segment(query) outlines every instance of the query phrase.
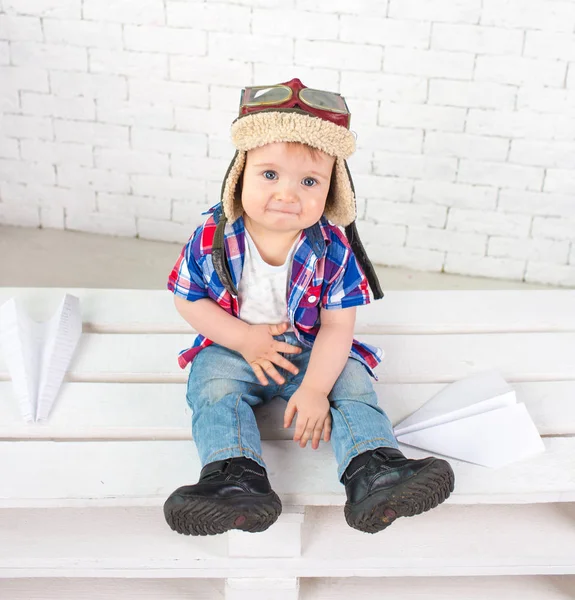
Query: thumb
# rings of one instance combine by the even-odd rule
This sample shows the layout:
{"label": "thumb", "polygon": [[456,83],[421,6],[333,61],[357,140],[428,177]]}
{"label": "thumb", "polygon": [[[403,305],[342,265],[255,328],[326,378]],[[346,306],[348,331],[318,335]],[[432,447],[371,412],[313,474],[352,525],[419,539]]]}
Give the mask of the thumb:
{"label": "thumb", "polygon": [[272,336],[276,336],[282,334],[288,329],[289,325],[288,323],[282,323],[278,324],[273,324],[269,325],[269,331]]}
{"label": "thumb", "polygon": [[284,428],[287,428],[291,426],[294,417],[297,411],[296,408],[295,404],[288,402],[284,415]]}

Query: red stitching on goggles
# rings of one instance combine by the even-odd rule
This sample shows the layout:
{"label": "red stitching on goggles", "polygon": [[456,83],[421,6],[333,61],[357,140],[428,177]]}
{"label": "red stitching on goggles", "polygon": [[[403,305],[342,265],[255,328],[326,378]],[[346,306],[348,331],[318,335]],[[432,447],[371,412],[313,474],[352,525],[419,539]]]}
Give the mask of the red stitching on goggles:
{"label": "red stitching on goggles", "polygon": [[349,129],[350,123],[350,113],[344,98],[340,94],[308,88],[298,79],[294,79],[285,83],[268,86],[247,87],[242,90],[240,105],[240,115],[245,115],[272,108],[283,109],[298,108],[317,117],[334,123]]}

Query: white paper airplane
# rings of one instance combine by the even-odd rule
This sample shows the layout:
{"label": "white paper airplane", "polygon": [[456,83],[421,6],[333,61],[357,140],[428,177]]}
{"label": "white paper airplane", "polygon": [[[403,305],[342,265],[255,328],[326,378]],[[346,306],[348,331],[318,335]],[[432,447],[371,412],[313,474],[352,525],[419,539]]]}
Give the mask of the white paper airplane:
{"label": "white paper airplane", "polygon": [[19,402],[22,415],[26,421],[47,420],[82,332],[82,321],[78,297],[66,294],[56,312],[50,320],[40,323],[31,319],[14,297],[0,306],[0,341],[12,381],[15,394]]}
{"label": "white paper airplane", "polygon": [[432,398],[422,407],[396,426],[394,432],[399,442],[438,454],[493,468],[497,468],[542,452],[545,448],[540,436],[524,404],[517,402],[515,391],[497,372],[490,371],[473,375],[447,386]]}

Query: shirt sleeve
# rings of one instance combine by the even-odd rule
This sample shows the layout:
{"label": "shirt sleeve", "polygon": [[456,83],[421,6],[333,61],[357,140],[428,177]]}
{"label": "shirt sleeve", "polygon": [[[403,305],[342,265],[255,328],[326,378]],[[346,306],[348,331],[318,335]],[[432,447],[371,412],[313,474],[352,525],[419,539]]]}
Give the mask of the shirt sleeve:
{"label": "shirt sleeve", "polygon": [[352,250],[348,247],[343,257],[342,265],[335,273],[333,278],[326,287],[322,299],[322,308],[327,309],[339,309],[368,304],[370,300],[368,282]]}
{"label": "shirt sleeve", "polygon": [[199,227],[184,247],[181,252],[168,278],[167,288],[176,295],[190,301],[195,301],[204,298],[209,297],[207,284],[205,282],[202,270],[198,263],[199,255],[199,249],[202,227]]}

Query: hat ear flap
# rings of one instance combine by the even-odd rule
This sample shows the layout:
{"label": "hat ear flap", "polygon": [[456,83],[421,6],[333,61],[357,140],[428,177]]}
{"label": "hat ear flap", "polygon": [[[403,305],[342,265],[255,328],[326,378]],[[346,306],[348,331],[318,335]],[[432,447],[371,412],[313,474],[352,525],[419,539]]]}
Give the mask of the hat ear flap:
{"label": "hat ear flap", "polygon": [[246,151],[236,151],[226,174],[222,187],[222,194],[221,201],[225,216],[231,224],[240,217],[243,213],[241,201],[241,186],[246,157]]}

